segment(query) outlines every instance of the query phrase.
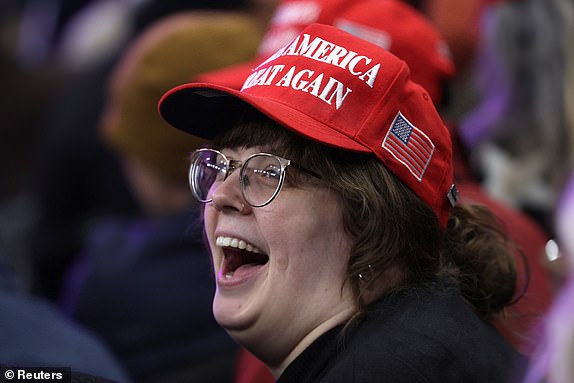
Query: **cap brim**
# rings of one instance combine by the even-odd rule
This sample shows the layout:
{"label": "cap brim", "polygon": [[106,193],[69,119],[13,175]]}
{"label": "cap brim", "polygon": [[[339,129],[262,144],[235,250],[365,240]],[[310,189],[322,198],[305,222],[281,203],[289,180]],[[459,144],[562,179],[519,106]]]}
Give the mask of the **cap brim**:
{"label": "cap brim", "polygon": [[246,106],[250,106],[287,128],[306,137],[324,144],[358,152],[373,152],[371,150],[333,128],[281,102],[270,98],[253,95],[218,85],[205,83],[192,83],[182,85],[172,89],[165,94],[159,102],[159,113],[169,124],[176,128],[202,138],[210,140],[233,126],[240,118]]}

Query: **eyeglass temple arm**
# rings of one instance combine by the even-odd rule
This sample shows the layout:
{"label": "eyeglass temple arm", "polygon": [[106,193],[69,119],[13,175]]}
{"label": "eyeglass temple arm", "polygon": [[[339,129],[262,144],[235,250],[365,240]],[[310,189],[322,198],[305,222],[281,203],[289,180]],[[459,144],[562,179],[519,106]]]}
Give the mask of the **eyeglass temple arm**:
{"label": "eyeglass temple arm", "polygon": [[322,176],[315,172],[295,163],[291,161],[290,164],[292,166],[318,179],[322,179]]}

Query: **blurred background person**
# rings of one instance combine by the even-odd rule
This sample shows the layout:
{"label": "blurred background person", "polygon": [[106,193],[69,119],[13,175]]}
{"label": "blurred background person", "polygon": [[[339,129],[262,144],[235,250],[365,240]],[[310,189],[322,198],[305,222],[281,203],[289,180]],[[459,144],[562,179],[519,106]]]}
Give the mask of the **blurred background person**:
{"label": "blurred background person", "polygon": [[[525,212],[543,226],[550,236],[559,238],[562,257],[558,256],[556,241],[549,241],[541,261],[550,274],[553,290],[560,291],[550,312],[537,330],[542,336],[537,343],[532,370],[526,379],[528,383],[545,381],[558,382],[572,382],[574,377],[569,370],[572,365],[572,284],[564,281],[571,279],[571,269],[564,255],[572,236],[571,225],[565,225],[574,216],[568,202],[571,186],[563,189],[564,178],[572,172],[574,90],[572,40],[574,36],[574,3],[569,0],[552,0],[548,1],[526,0],[515,1],[475,0],[463,3],[450,0],[421,0],[423,8],[440,28],[469,47],[466,51],[467,70],[453,91],[455,108],[451,108],[462,120],[462,139],[471,152],[473,169],[478,173],[489,193]],[[452,4],[467,8],[461,15],[469,15],[465,23],[451,12]],[[556,198],[561,192],[563,196],[558,203]]]}
{"label": "blurred background person", "polygon": [[552,250],[554,256],[552,262],[561,270],[563,278],[558,296],[544,323],[545,336],[533,358],[530,368],[523,383],[569,383],[574,381],[574,236],[574,172],[564,187],[555,210],[555,217],[557,236],[557,242],[553,243]]}
{"label": "blurred background person", "polygon": [[189,11],[164,17],[147,28],[131,43],[114,68],[107,84],[108,92],[99,122],[99,134],[118,155],[126,180],[143,213],[138,216],[107,215],[91,222],[83,249],[66,273],[60,300],[63,310],[75,321],[87,327],[103,338],[125,366],[133,379],[138,382],[229,382],[235,361],[237,346],[212,318],[211,303],[214,291],[209,255],[204,245],[202,225],[198,204],[193,201],[186,178],[187,156],[190,150],[200,147],[205,141],[171,129],[160,117],[157,111],[157,101],[166,90],[188,80],[196,74],[252,58],[262,35],[254,15],[239,12]]}
{"label": "blurred background person", "polygon": [[10,2],[0,2],[0,79],[8,91],[2,93],[0,105],[1,128],[0,133],[0,240],[3,244],[4,255],[11,264],[20,281],[27,287],[31,282],[31,266],[26,252],[29,238],[25,236],[34,219],[29,193],[24,192],[32,181],[32,173],[34,166],[34,159],[38,149],[42,123],[47,110],[51,92],[56,83],[57,78],[50,69],[31,71],[21,65],[17,52],[17,42],[20,8],[16,1]]}
{"label": "blurred background person", "polygon": [[50,301],[32,296],[25,291],[23,282],[6,256],[0,240],[0,361],[3,366],[71,368],[74,373],[85,373],[122,383],[132,382],[126,371],[107,346],[99,337],[83,327],[71,322],[61,314]]}
{"label": "blurred background person", "polygon": [[[467,2],[457,2],[450,0],[422,0],[421,6],[437,26],[456,43],[469,48],[457,51],[463,56],[457,60],[467,62],[465,70],[453,90],[453,101],[448,111],[460,121],[460,136],[469,151],[472,166],[486,190],[498,199],[528,214],[553,236],[554,228],[552,213],[562,186],[574,162],[573,145],[574,129],[572,114],[572,41],[574,37],[574,3],[569,0],[520,0],[516,1],[474,0]],[[454,4],[465,9],[460,15],[448,7]],[[460,18],[468,15],[464,24]]]}
{"label": "blurred background person", "polygon": [[254,14],[263,13],[269,7],[254,7],[246,0],[178,0],[174,1],[94,0],[89,1],[71,0],[27,0],[22,2],[18,27],[16,52],[21,66],[31,73],[49,68],[57,75],[57,80],[46,96],[45,112],[38,127],[39,143],[33,157],[33,176],[26,189],[26,194],[29,198],[29,223],[25,231],[24,256],[29,267],[30,289],[36,294],[56,301],[63,273],[80,250],[90,220],[110,214],[133,216],[141,213],[138,202],[126,182],[117,158],[109,148],[101,144],[97,131],[97,122],[103,105],[105,80],[123,50],[143,29],[162,17],[184,10],[219,10],[248,11]]}
{"label": "blurred background person", "polygon": [[24,191],[31,181],[32,171],[44,114],[57,78],[51,69],[31,70],[21,64],[17,52],[17,33],[20,20],[21,2],[4,1],[0,3],[0,80],[5,87],[0,104],[1,127],[0,132],[0,360],[3,365],[41,367],[70,367],[76,373],[88,373],[121,382],[130,382],[125,370],[100,338],[83,327],[69,321],[57,309],[52,302],[31,295],[28,288],[31,278],[29,261],[26,257],[27,231],[33,218],[29,195]]}

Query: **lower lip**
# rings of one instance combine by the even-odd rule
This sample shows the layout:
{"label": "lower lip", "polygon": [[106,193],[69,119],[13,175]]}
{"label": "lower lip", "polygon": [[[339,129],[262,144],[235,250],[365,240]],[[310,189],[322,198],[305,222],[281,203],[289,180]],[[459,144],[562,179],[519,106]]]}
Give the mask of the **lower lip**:
{"label": "lower lip", "polygon": [[263,265],[245,265],[238,268],[233,274],[230,278],[225,276],[221,269],[218,275],[218,284],[219,288],[228,289],[235,288],[248,282],[253,279],[262,272],[262,270],[266,268],[267,264]]}

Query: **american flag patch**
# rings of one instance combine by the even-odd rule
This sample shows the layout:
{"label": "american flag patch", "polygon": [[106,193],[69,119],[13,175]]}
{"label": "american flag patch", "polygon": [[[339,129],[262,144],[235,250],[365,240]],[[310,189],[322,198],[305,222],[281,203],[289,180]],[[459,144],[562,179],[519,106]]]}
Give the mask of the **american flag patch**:
{"label": "american flag patch", "polygon": [[411,173],[415,176],[418,181],[422,181],[423,176],[433,155],[435,147],[427,135],[413,125],[399,112],[392,123],[390,128],[383,141],[382,146],[385,149],[397,160],[407,167]]}

